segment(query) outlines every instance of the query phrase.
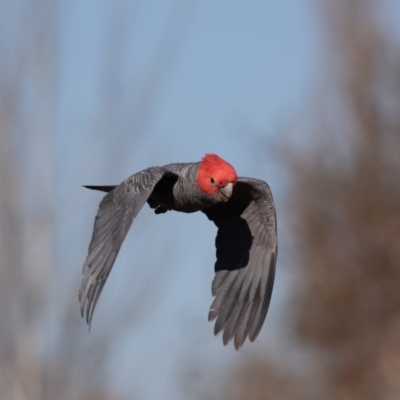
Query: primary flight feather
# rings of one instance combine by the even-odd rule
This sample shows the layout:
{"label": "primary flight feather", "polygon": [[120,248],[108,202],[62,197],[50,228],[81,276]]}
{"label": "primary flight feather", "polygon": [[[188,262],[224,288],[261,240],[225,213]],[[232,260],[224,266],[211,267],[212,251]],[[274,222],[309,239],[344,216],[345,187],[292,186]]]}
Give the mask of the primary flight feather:
{"label": "primary flight feather", "polygon": [[258,336],[267,314],[273,287],[277,254],[277,234],[276,215],[272,196],[269,186],[264,182],[257,179],[238,177],[233,166],[215,154],[206,154],[200,162],[171,164],[161,167],[151,167],[132,175],[118,186],[86,186],[86,188],[108,192],[101,201],[96,216],[87,258],[83,266],[83,278],[79,293],[82,315],[90,325],[97,301],[132,222],[146,202],[158,214],[173,210],[187,213],[202,211],[217,226],[215,275],[212,285],[212,294],[215,298],[210,308],[208,317],[210,321],[216,319],[214,333],[223,332],[223,341],[225,345],[233,339],[237,351],[248,337],[251,342]]}

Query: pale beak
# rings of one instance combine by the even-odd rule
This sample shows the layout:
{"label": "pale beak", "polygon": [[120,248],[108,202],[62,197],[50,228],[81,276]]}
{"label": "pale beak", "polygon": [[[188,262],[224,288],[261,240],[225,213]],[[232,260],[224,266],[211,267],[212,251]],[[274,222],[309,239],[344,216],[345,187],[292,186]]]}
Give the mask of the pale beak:
{"label": "pale beak", "polygon": [[219,189],[221,193],[226,199],[227,200],[231,198],[233,190],[233,183],[228,183],[227,185]]}

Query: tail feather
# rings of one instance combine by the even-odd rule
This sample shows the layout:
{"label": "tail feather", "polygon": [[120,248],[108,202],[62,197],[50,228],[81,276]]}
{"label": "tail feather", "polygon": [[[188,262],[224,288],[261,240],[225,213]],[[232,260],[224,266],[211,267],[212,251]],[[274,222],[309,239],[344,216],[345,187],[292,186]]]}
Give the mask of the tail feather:
{"label": "tail feather", "polygon": [[98,186],[86,185],[82,186],[84,187],[93,190],[101,191],[105,192],[109,192],[113,190],[116,186],[116,185],[102,186]]}

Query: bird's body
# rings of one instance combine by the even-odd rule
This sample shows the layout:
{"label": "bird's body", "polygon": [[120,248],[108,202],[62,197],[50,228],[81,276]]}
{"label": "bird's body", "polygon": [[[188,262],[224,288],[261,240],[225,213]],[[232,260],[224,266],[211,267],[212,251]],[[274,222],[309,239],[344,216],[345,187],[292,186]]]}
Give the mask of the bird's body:
{"label": "bird's body", "polygon": [[216,275],[212,285],[212,293],[215,298],[209,313],[209,320],[217,319],[215,326],[215,334],[224,331],[223,340],[226,345],[233,337],[237,350],[241,347],[247,336],[254,342],[263,324],[268,308],[272,291],[277,253],[276,217],[272,196],[268,186],[264,181],[248,178],[238,178],[233,167],[216,155],[208,154],[200,162],[170,164],[163,167],[150,167],[131,176],[117,186],[85,186],[89,188],[108,192],[100,203],[94,226],[93,236],[89,248],[89,253],[83,268],[84,275],[79,295],[82,313],[90,324],[96,303],[124,239],[135,217],[146,202],[159,214],[170,210],[188,213],[202,211],[219,228],[216,240],[217,258],[215,266]]}
{"label": "bird's body", "polygon": [[169,178],[161,180],[156,185],[149,199],[149,205],[154,200],[158,203],[159,207],[170,210],[188,213],[199,211],[208,206],[213,204],[213,200],[203,193],[195,183],[196,172],[200,163],[180,163],[178,164],[170,164],[163,167],[169,172],[175,175]]}

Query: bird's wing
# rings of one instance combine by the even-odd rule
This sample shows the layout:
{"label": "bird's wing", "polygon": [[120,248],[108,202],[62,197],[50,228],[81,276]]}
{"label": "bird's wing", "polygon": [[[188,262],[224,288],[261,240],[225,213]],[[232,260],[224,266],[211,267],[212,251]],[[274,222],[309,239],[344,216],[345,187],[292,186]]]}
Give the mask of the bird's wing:
{"label": "bird's wing", "polygon": [[217,334],[223,331],[223,341],[225,345],[233,338],[236,350],[242,346],[247,336],[252,342],[256,339],[264,322],[268,309],[273,287],[277,254],[277,236],[276,215],[272,195],[269,187],[264,181],[248,178],[239,178],[230,200],[225,203],[219,203],[202,211],[219,227],[216,239],[216,254],[215,275],[212,285],[212,294],[215,298],[210,308],[209,317],[210,322],[216,318],[214,333]]}
{"label": "bird's wing", "polygon": [[96,304],[122,244],[133,221],[151,194],[156,184],[166,177],[178,178],[176,175],[162,167],[151,167],[131,176],[103,197],[95,219],[93,233],[89,248],[88,255],[83,266],[83,278],[79,293],[79,300],[81,304],[81,314],[85,317],[88,324],[90,325]]}

